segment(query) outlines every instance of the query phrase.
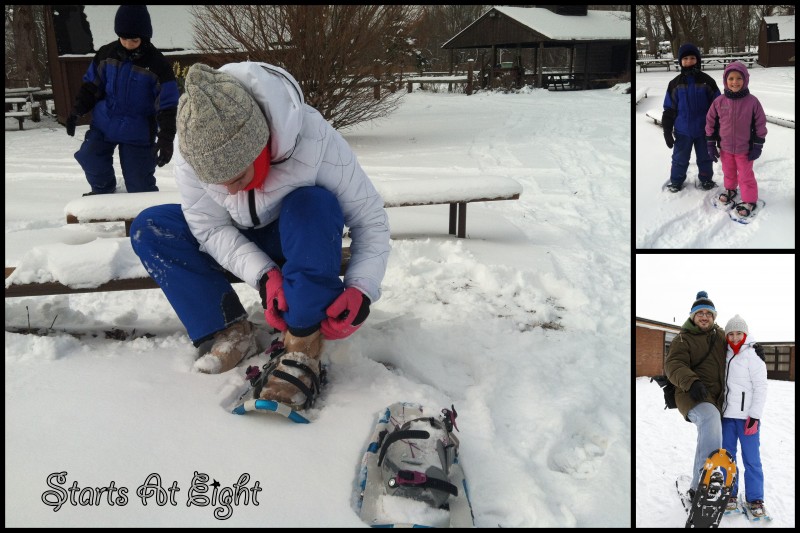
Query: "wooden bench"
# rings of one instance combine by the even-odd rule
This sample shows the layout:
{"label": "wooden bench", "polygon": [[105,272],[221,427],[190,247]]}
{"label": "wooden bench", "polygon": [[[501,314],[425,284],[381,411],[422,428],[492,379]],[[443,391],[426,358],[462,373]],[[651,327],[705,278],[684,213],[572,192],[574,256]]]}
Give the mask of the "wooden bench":
{"label": "wooden bench", "polygon": [[[445,178],[426,180],[417,179],[373,182],[384,201],[384,208],[407,207],[429,205],[449,205],[449,233],[460,238],[466,238],[466,223],[467,203],[518,199],[523,189],[516,181],[508,178],[471,176],[460,178]],[[127,236],[133,220],[140,212],[151,206],[174,203],[180,203],[180,195],[177,191],[165,192],[102,195],[87,196],[70,201],[65,208],[66,221],[68,224],[91,223],[124,222]]]}
{"label": "wooden bench", "polygon": [[658,110],[650,110],[645,113],[646,117],[647,117],[653,120],[655,124],[660,126],[661,124],[662,119],[662,115],[660,115]]}

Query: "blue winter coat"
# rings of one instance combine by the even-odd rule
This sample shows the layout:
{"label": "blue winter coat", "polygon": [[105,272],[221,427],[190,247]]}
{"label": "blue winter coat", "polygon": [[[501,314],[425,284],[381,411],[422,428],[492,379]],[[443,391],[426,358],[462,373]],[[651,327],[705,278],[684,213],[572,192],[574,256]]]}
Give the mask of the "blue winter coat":
{"label": "blue winter coat", "polygon": [[706,115],[714,99],[721,94],[717,85],[712,78],[703,72],[693,68],[688,72],[680,74],[669,83],[663,104],[665,121],[668,116],[674,117],[674,129],[676,133],[694,138],[705,137]]}
{"label": "blue winter coat", "polygon": [[162,54],[148,40],[132,53],[125,49],[117,40],[100,48],[83,78],[83,82],[73,111],[80,116],[92,110],[92,127],[101,131],[109,142],[140,145],[153,144],[157,133],[171,143],[175,135],[175,121],[179,92],[172,68]]}

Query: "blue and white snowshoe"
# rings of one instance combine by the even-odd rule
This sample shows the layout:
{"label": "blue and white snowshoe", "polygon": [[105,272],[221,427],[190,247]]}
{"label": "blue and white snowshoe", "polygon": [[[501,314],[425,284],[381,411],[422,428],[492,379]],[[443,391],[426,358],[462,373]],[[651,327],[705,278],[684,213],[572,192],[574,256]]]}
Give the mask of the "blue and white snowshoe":
{"label": "blue and white snowshoe", "polygon": [[456,413],[454,408],[441,410],[441,414],[431,416],[420,404],[399,402],[386,408],[379,419],[363,457],[357,486],[355,506],[362,520],[372,527],[474,527],[473,515],[465,477],[458,458],[459,441],[454,435]]}
{"label": "blue and white snowshoe", "polygon": [[[297,411],[312,408],[322,386],[326,383],[326,369],[324,365],[320,365],[319,376],[311,369],[290,359],[282,358],[286,351],[281,341],[275,340],[266,353],[269,357],[269,361],[260,368],[256,366],[248,366],[246,373],[246,379],[249,384],[238,394],[231,407],[231,412],[240,415],[255,411],[272,412],[283,416],[296,423],[310,423],[309,419]],[[305,399],[300,409],[280,402],[260,398],[261,392],[267,382],[268,377],[273,374],[293,384],[303,394]],[[290,366],[310,377],[311,387],[307,386],[299,379],[285,372],[278,370],[279,363]]]}

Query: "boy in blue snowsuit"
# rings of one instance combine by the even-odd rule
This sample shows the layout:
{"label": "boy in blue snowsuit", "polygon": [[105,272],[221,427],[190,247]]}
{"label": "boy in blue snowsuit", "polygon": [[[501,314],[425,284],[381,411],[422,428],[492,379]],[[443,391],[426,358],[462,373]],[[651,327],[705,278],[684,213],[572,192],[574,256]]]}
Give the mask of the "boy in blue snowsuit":
{"label": "boy in blue snowsuit", "polygon": [[664,99],[662,120],[664,137],[668,147],[673,150],[670,180],[668,191],[675,193],[683,188],[692,148],[694,147],[699,174],[700,185],[705,190],[710,190],[716,187],[713,177],[712,161],[709,157],[705,137],[705,118],[713,100],[721,94],[714,80],[700,70],[701,56],[699,49],[690,42],[681,46],[678,54],[682,73],[670,82]]}
{"label": "boy in blue snowsuit", "polygon": [[81,148],[74,154],[85,173],[92,191],[83,195],[115,193],[117,183],[113,165],[113,152],[118,145],[120,162],[127,192],[157,191],[155,169],[169,163],[173,153],[173,142],[176,131],[176,113],[179,95],[178,86],[170,64],[150,41],[152,37],[152,25],[146,6],[121,5],[115,17],[115,32],[120,38],[100,48],[83,78],[83,83],[66,123],[68,135],[74,136],[78,118],[92,111],[92,121]]}

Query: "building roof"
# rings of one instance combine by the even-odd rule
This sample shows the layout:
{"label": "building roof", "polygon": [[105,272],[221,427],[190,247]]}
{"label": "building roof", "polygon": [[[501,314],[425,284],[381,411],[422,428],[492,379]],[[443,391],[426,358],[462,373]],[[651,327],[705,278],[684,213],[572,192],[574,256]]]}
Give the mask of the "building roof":
{"label": "building roof", "polygon": [[547,9],[541,8],[530,8],[495,6],[494,9],[541,34],[553,40],[580,40],[631,39],[631,12],[589,10],[585,16],[559,15]]}
{"label": "building roof", "polygon": [[795,15],[789,16],[774,16],[764,17],[764,21],[768,24],[777,24],[779,37],[781,41],[790,40],[795,40]]}
{"label": "building roof", "polygon": [[[624,40],[630,42],[632,36],[631,13],[622,11],[607,11],[587,10],[586,15],[561,15],[544,8],[531,8],[494,6],[445,43],[441,48],[458,48],[487,47],[492,45],[527,44],[542,42],[583,42],[603,40]],[[499,27],[486,23],[500,18],[509,22],[503,26],[501,32],[508,35],[498,34]]]}

